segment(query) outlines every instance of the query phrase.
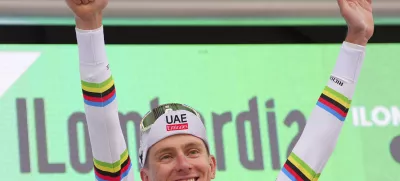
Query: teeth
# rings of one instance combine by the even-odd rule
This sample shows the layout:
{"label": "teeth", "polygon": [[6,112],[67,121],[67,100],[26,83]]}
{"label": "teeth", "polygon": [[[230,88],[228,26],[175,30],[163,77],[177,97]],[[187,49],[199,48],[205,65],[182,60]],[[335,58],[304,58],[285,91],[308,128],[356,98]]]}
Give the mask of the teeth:
{"label": "teeth", "polygon": [[179,181],[196,181],[198,179],[194,178],[190,178],[192,179],[182,180]]}

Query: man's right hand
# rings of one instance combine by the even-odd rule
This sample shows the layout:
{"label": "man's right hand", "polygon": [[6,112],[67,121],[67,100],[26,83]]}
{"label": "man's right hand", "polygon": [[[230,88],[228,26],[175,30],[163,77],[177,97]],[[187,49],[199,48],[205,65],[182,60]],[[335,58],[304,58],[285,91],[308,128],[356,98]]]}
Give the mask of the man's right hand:
{"label": "man's right hand", "polygon": [[85,30],[89,30],[96,29],[102,26],[102,13],[103,9],[107,6],[108,2],[108,0],[66,0],[67,4],[72,11],[73,11],[75,15],[76,23],[77,28]]}
{"label": "man's right hand", "polygon": [[374,22],[372,6],[372,0],[338,0],[338,2],[342,16],[343,16],[347,24],[348,28],[348,34],[345,41],[352,43],[357,44],[364,46],[368,43],[369,39],[373,36],[374,30]]}

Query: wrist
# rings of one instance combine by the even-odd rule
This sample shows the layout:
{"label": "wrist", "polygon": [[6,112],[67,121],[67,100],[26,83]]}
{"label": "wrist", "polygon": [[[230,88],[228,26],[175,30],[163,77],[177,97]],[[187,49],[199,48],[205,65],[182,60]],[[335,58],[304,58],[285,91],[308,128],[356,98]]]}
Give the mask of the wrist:
{"label": "wrist", "polygon": [[363,33],[353,33],[349,32],[346,37],[345,41],[351,43],[363,46],[366,46],[369,40],[370,39],[365,37]]}
{"label": "wrist", "polygon": [[94,30],[100,28],[102,25],[102,15],[100,14],[96,14],[98,15],[93,15],[90,17],[81,18],[79,17],[75,17],[76,27],[77,28],[83,30]]}

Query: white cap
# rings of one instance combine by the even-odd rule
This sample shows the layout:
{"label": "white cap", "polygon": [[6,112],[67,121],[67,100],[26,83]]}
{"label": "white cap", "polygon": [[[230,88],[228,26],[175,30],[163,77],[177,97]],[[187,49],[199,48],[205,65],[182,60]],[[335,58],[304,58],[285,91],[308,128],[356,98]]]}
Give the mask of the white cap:
{"label": "white cap", "polygon": [[[155,144],[163,139],[173,135],[182,134],[187,134],[198,137],[203,140],[209,149],[208,142],[206,131],[204,124],[199,115],[195,110],[185,105],[179,104],[164,104],[154,109],[145,116],[144,117],[141,123],[140,130],[140,147],[138,153],[139,159],[139,163],[143,169],[149,148]],[[143,122],[150,120],[151,125],[146,127]]]}

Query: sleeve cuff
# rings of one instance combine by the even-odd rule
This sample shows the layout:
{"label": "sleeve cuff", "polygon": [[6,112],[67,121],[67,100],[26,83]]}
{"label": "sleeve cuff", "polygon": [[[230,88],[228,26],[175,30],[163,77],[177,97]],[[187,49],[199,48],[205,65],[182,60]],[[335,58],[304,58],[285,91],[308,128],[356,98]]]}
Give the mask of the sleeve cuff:
{"label": "sleeve cuff", "polygon": [[83,30],[76,28],[76,35],[78,46],[80,63],[91,65],[94,65],[106,62],[107,60],[105,45],[104,35],[103,30],[103,25],[102,27],[92,30]]}
{"label": "sleeve cuff", "polygon": [[77,28],[75,28],[76,32],[79,33],[90,33],[103,32],[103,26],[100,27],[96,29],[90,30],[84,30]]}
{"label": "sleeve cuff", "polygon": [[365,54],[365,47],[360,45],[353,44],[348,42],[343,42],[335,67],[332,73],[332,76],[334,76],[346,82],[351,83],[355,83],[358,81],[358,77],[364,60]]}
{"label": "sleeve cuff", "polygon": [[365,51],[365,46],[360,45],[351,43],[345,41],[344,43],[343,41],[343,46],[344,46],[348,48],[350,48],[361,51]]}

